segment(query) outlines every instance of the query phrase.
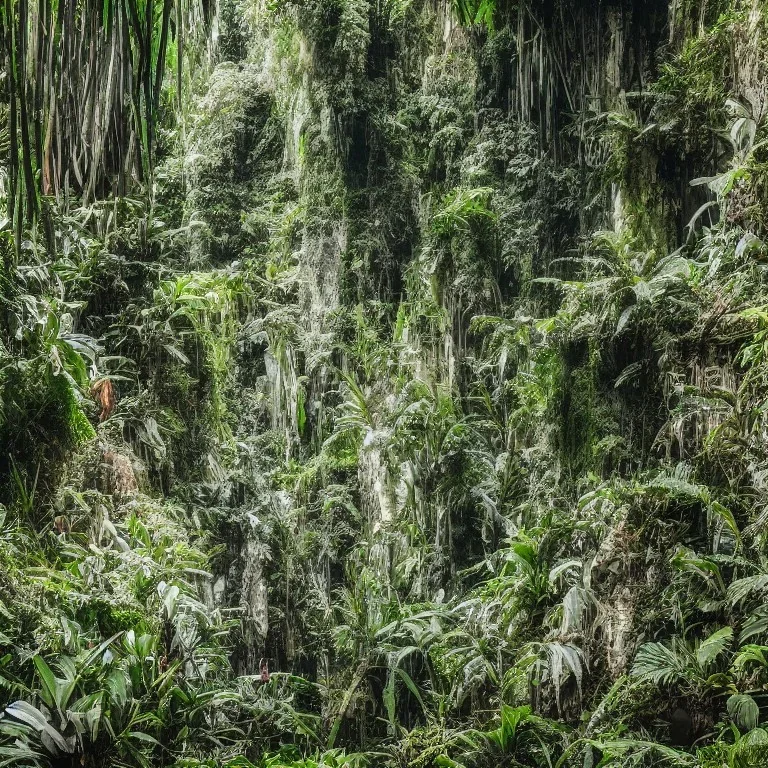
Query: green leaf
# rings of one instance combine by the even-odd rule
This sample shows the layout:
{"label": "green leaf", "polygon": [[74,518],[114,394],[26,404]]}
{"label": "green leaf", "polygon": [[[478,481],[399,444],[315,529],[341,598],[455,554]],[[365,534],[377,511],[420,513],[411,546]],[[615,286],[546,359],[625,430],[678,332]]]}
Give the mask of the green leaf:
{"label": "green leaf", "polygon": [[6,707],[5,713],[30,726],[42,734],[47,734],[57,747],[67,753],[72,753],[72,748],[59,732],[50,724],[45,716],[41,711],[25,701],[19,700]]}
{"label": "green leaf", "polygon": [[305,393],[303,387],[299,386],[296,392],[297,423],[299,435],[303,435],[306,423],[305,398]]}
{"label": "green leaf", "polygon": [[753,698],[746,694],[735,694],[730,696],[726,703],[727,709],[729,715],[741,730],[751,730],[757,727],[759,722],[759,707]]}
{"label": "green leaf", "polygon": [[709,506],[710,516],[719,519],[733,534],[738,543],[740,541],[740,532],[739,530],[732,512],[717,501],[713,501]]}
{"label": "green leaf", "polygon": [[5,712],[8,714],[32,727],[38,731],[44,730],[48,725],[48,721],[44,714],[38,709],[25,701],[19,700],[7,706]]}
{"label": "green leaf", "polygon": [[632,670],[632,675],[658,684],[670,684],[679,678],[684,672],[684,661],[671,649],[665,645],[653,642],[644,644],[639,649]]}
{"label": "green leaf", "polygon": [[50,668],[42,657],[38,655],[34,657],[33,661],[40,677],[43,686],[39,692],[42,699],[49,707],[56,706],[56,694],[57,688],[56,679]]}
{"label": "green leaf", "polygon": [[150,735],[146,733],[139,731],[132,731],[127,734],[128,738],[129,737],[143,742],[152,744],[158,746],[163,746],[157,739]]}
{"label": "green leaf", "polygon": [[418,701],[425,713],[427,711],[419,689],[410,676],[405,670],[398,668],[397,673],[403,681],[406,686]]}
{"label": "green leaf", "polygon": [[390,669],[388,674],[387,683],[383,691],[383,701],[387,714],[390,729],[394,729],[396,713],[395,679],[395,669]]}
{"label": "green leaf", "polygon": [[701,667],[705,668],[719,656],[731,642],[733,638],[733,629],[730,627],[725,627],[710,635],[710,636],[700,643],[696,650],[696,658]]}

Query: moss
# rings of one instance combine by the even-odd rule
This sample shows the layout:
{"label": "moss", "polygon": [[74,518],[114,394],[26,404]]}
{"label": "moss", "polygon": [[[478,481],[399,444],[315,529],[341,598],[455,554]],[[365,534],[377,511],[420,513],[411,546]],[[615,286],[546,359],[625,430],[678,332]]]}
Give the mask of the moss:
{"label": "moss", "polygon": [[595,346],[591,344],[573,344],[564,350],[562,377],[557,386],[560,413],[557,414],[557,422],[560,426],[559,449],[561,453],[564,466],[567,467],[571,478],[575,480],[593,469],[594,446],[602,436],[599,429],[600,420],[598,414],[602,407],[598,400],[596,373],[599,361],[599,355]]}
{"label": "moss", "polygon": [[191,191],[186,202],[187,216],[193,215],[196,223],[193,231],[210,263],[219,263],[238,258],[245,258],[263,252],[266,237],[256,239],[257,232],[248,228],[243,212],[265,204],[275,192],[270,187],[278,176],[279,165],[282,158],[283,126],[275,113],[275,98],[263,88],[254,69],[245,65],[223,64],[214,72],[209,92],[196,105],[191,140],[199,153]]}
{"label": "moss", "polygon": [[679,53],[671,60],[663,64],[658,78],[653,85],[653,92],[659,96],[658,117],[663,121],[669,121],[680,127],[670,136],[677,140],[682,140],[687,150],[699,151],[711,145],[712,132],[723,128],[725,119],[725,101],[728,94],[731,57],[731,45],[734,27],[744,17],[732,10],[720,16],[712,26],[708,27],[703,35],[697,35],[686,38]]}
{"label": "moss", "polygon": [[248,31],[243,14],[243,4],[235,0],[220,0],[218,10],[219,33],[218,38],[218,54],[223,61],[238,62],[242,61],[246,58],[248,51]]}
{"label": "moss", "polygon": [[8,451],[0,459],[0,476],[6,479],[1,490],[6,501],[14,494],[10,468],[13,461],[21,475],[31,483],[33,478],[39,475],[41,492],[55,477],[61,461],[76,446],[93,437],[94,429],[83,411],[79,396],[73,390],[73,386],[64,375],[54,376],[45,361],[38,359],[32,363],[12,369],[4,382],[4,408],[7,421],[0,423],[0,440]]}
{"label": "moss", "polygon": [[727,209],[727,223],[735,225],[762,237],[768,233],[768,206],[765,202],[768,198],[768,157],[761,147],[750,159],[744,168],[740,178],[736,181],[728,196]]}
{"label": "moss", "polygon": [[67,406],[67,414],[66,418],[68,429],[72,442],[76,445],[84,443],[93,438],[96,434],[94,428],[83,411],[81,404],[70,386],[68,388],[68,396],[65,396],[68,401]]}

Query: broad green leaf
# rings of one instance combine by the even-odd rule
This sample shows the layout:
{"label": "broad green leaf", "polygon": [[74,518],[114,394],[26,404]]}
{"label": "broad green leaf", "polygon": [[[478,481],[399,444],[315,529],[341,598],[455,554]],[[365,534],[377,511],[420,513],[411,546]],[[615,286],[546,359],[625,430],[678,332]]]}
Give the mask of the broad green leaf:
{"label": "broad green leaf", "polygon": [[729,697],[726,703],[728,713],[737,725],[743,730],[751,730],[757,727],[759,720],[759,707],[753,698],[746,694],[736,694]]}

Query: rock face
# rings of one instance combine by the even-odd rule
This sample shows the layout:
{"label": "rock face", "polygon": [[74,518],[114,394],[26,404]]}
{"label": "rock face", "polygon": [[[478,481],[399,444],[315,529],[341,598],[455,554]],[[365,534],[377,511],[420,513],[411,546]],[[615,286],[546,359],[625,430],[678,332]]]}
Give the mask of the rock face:
{"label": "rock face", "polygon": [[382,460],[380,436],[376,434],[375,430],[370,430],[366,436],[359,460],[358,473],[362,506],[372,530],[378,531],[390,524],[394,520],[396,502],[388,468],[386,462]]}
{"label": "rock face", "polygon": [[608,669],[612,678],[616,679],[627,672],[637,646],[637,633],[634,621],[636,600],[629,587],[624,586],[617,589],[611,601],[605,608],[605,621],[604,625],[606,657]]}
{"label": "rock face", "polygon": [[99,485],[102,493],[113,496],[118,503],[127,500],[134,494],[138,492],[138,483],[133,463],[129,457],[110,448],[104,450],[101,457]]}
{"label": "rock face", "polygon": [[243,562],[242,580],[240,590],[243,613],[243,625],[244,645],[246,652],[242,672],[246,674],[255,674],[259,667],[259,659],[264,656],[264,648],[269,626],[268,621],[268,593],[263,564],[265,546],[254,533],[247,538],[241,555]]}

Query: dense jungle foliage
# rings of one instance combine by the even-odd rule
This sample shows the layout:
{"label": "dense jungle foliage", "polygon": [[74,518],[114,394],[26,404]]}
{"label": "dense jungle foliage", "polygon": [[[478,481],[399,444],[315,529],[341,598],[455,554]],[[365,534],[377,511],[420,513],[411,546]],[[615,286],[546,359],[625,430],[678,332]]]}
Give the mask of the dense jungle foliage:
{"label": "dense jungle foliage", "polygon": [[768,2],[744,0],[3,0],[0,17],[0,765],[42,768],[364,768],[591,768],[627,766],[768,767]]}

